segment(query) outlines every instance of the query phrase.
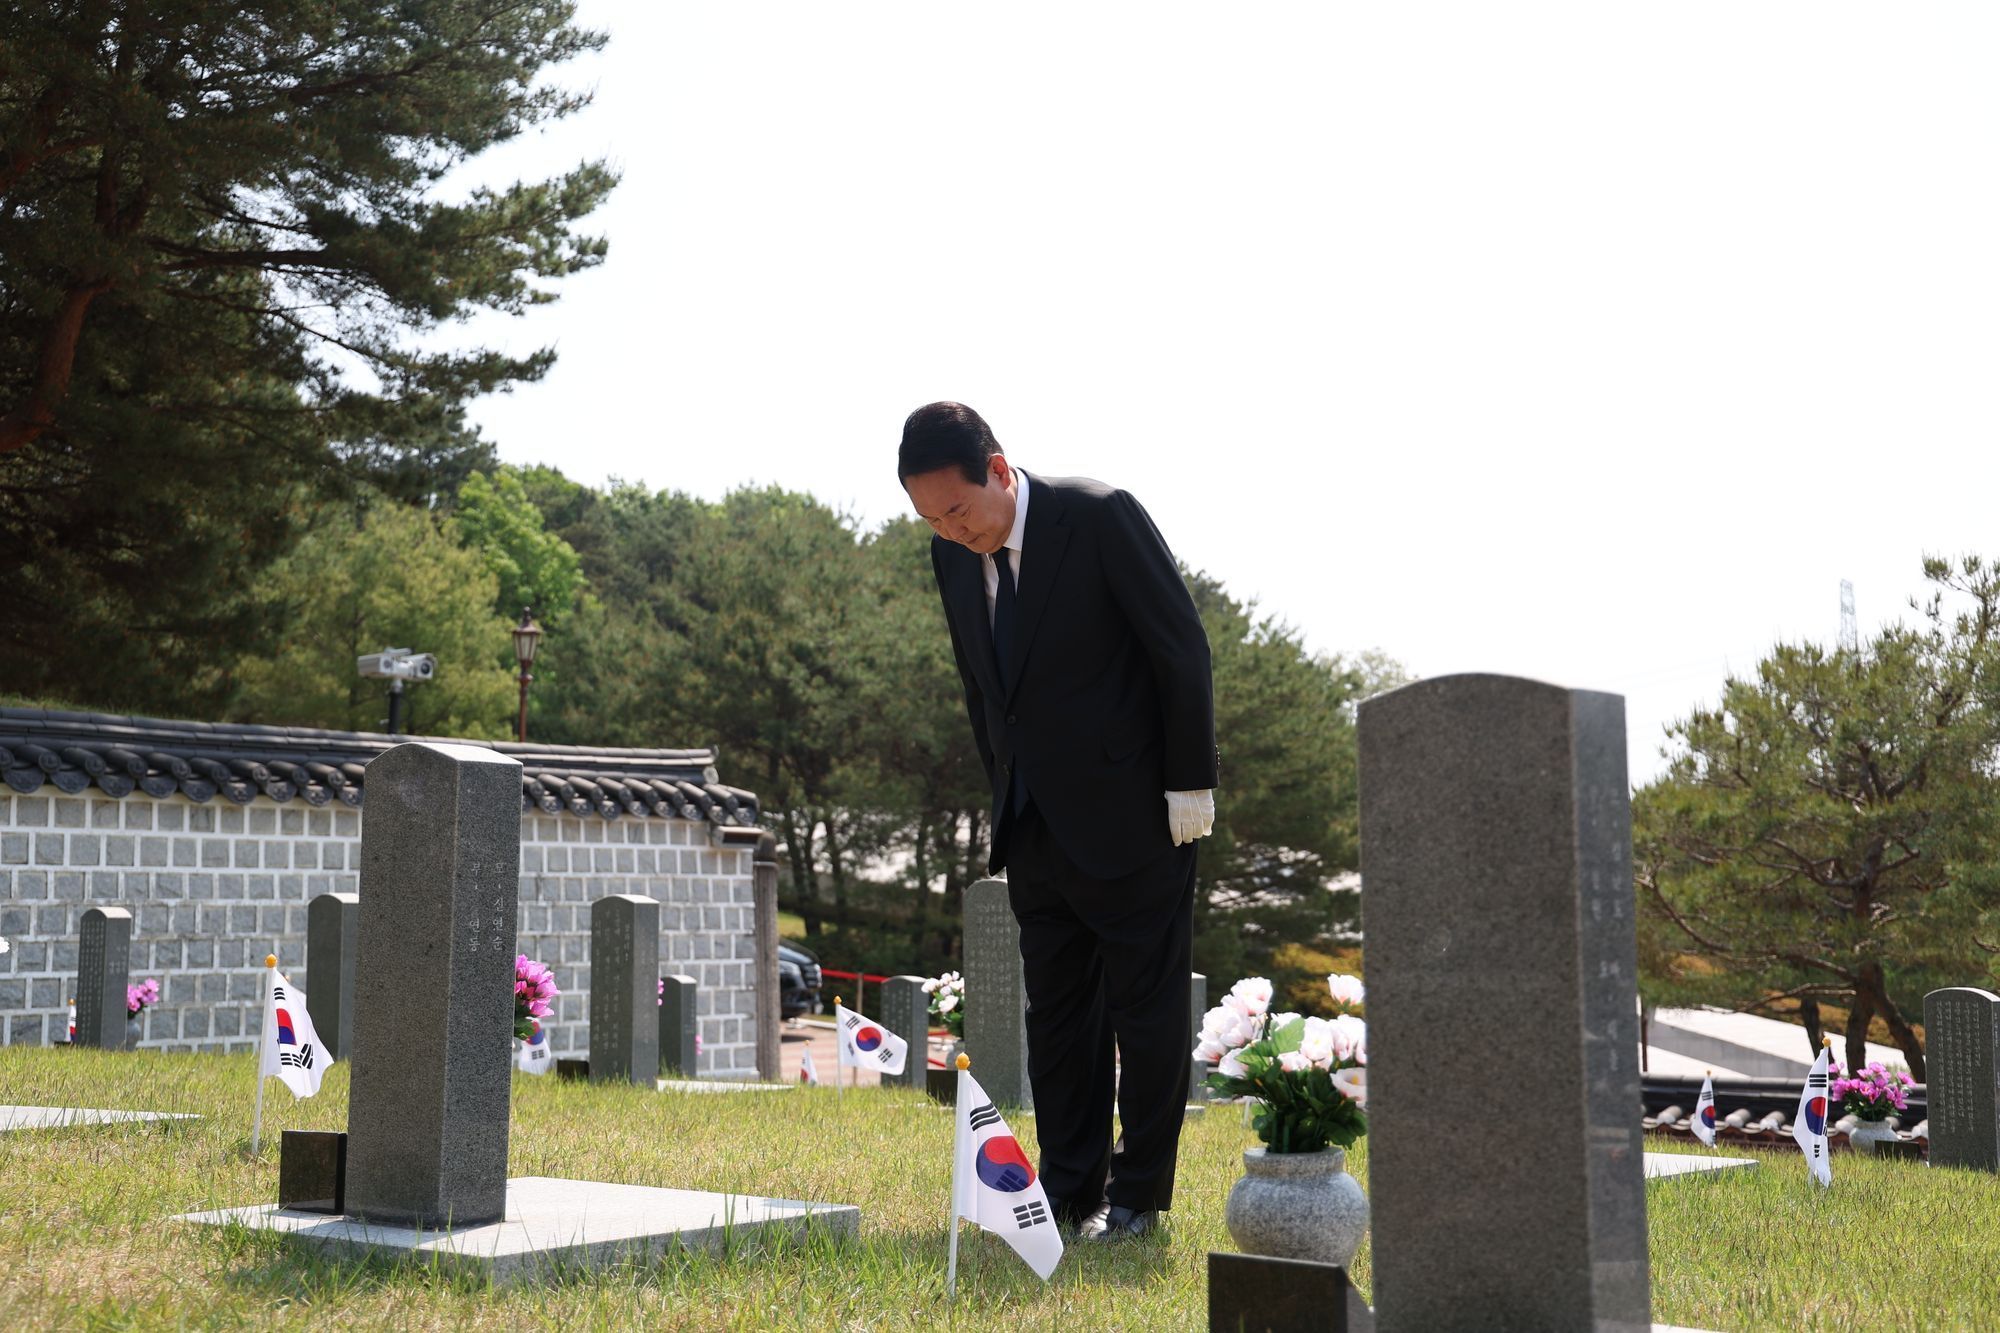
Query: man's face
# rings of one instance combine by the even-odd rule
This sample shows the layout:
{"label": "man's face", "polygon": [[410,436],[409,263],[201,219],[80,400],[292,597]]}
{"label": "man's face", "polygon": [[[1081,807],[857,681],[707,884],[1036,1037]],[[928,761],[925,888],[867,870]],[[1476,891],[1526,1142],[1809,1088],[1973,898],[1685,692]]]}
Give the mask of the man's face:
{"label": "man's face", "polygon": [[1012,530],[1016,509],[1016,482],[1004,455],[995,455],[990,461],[983,486],[972,484],[956,466],[907,477],[903,483],[917,513],[941,536],[979,553],[990,554],[1002,548]]}

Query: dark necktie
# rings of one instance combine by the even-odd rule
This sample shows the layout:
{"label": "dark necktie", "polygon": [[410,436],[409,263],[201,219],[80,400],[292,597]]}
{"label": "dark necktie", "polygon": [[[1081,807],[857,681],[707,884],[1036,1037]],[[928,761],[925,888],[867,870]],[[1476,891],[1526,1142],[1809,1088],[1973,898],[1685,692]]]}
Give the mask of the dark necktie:
{"label": "dark necktie", "polygon": [[[993,639],[1000,681],[1010,699],[1014,684],[1010,667],[1011,651],[1017,631],[1017,588],[1008,548],[1003,547],[992,556],[998,577],[993,620]],[[1024,809],[1027,797],[1021,758],[1010,736],[1009,749],[1012,754],[1009,790],[1010,804],[1017,815]]]}
{"label": "dark necktie", "polygon": [[998,578],[992,633],[1000,679],[1010,696],[1014,684],[1010,674],[1010,657],[1017,626],[1017,590],[1007,547],[992,555]]}

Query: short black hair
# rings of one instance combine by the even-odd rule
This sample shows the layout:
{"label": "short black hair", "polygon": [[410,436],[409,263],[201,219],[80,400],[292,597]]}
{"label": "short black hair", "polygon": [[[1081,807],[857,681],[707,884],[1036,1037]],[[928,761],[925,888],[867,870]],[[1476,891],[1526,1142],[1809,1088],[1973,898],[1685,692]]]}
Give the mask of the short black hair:
{"label": "short black hair", "polygon": [[958,402],[938,401],[918,408],[906,419],[898,457],[898,482],[948,467],[957,467],[970,484],[984,485],[992,456],[1003,453],[986,422],[972,409]]}

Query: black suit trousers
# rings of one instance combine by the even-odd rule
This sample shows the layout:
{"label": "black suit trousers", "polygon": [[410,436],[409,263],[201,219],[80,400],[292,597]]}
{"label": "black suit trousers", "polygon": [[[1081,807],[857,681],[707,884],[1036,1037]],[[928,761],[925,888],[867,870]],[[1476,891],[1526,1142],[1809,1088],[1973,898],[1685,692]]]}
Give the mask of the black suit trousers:
{"label": "black suit trousers", "polygon": [[[1110,880],[1088,877],[1066,858],[1032,801],[1012,822],[1007,869],[1010,903],[1019,924],[1028,1006],[1029,1063],[1044,1186],[1058,1209],[1088,1212],[1101,1200],[1139,1210],[1170,1208],[1177,1151],[1188,1091],[1193,1040],[1189,1009],[1195,845],[1175,847],[1138,871]],[[1122,1133],[1113,1145],[1114,1042],[1119,1061],[1114,1092]]]}

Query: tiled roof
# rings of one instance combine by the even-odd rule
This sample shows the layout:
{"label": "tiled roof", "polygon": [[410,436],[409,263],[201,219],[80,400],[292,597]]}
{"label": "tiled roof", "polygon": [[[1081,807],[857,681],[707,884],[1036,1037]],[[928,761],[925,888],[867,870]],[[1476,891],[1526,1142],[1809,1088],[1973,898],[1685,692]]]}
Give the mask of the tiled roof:
{"label": "tiled roof", "polygon": [[[1718,1079],[1713,1082],[1717,1117],[1717,1142],[1735,1147],[1791,1145],[1792,1121],[1803,1079]],[[1693,1142],[1692,1119],[1702,1079],[1666,1078],[1648,1075],[1642,1079],[1643,1125],[1646,1132]],[[1909,1090],[1907,1112],[1886,1120],[1900,1140],[1928,1145],[1927,1088],[1920,1083]],[[1847,1149],[1849,1131],[1859,1122],[1855,1116],[1843,1116],[1828,1125],[1829,1147]]]}
{"label": "tiled roof", "polygon": [[[92,786],[111,797],[184,795],[200,803],[220,796],[243,805],[260,797],[282,804],[298,798],[317,807],[336,801],[359,807],[365,794],[365,766],[371,758],[413,737],[361,732],[196,722],[0,707],[0,782],[13,791],[32,795],[48,785],[73,796]],[[712,749],[630,749],[477,742],[523,763],[523,808],[555,814],[695,819],[726,827],[752,827],[760,815],[755,794],[717,782]]]}

